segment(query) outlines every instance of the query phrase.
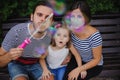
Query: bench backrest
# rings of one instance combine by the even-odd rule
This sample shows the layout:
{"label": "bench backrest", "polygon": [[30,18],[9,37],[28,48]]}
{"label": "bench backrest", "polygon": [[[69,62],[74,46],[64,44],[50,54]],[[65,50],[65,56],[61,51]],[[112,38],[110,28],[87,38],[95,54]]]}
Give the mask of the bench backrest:
{"label": "bench backrest", "polygon": [[91,21],[91,25],[92,25],[97,28],[101,32],[103,40],[103,48],[104,64],[104,69],[113,70],[120,70],[119,67],[120,69],[120,14],[116,14],[118,15],[107,15],[97,16],[93,16],[93,20]]}
{"label": "bench backrest", "polygon": [[[92,20],[90,24],[95,27],[101,32],[103,40],[103,49],[104,63],[105,61],[104,66],[105,64],[104,69],[111,69],[109,70],[119,69],[120,65],[120,14],[115,15],[117,14],[113,15],[94,15]],[[30,20],[27,18],[23,19],[13,20],[10,20],[10,22],[4,23],[2,25],[2,38],[4,38],[4,37],[10,28],[19,23],[20,23]]]}

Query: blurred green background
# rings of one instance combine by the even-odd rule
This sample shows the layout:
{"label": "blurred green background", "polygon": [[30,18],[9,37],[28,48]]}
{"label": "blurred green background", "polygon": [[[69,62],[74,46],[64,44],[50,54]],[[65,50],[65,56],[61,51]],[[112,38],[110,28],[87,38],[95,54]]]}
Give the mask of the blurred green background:
{"label": "blurred green background", "polygon": [[[0,0],[0,35],[2,35],[2,31],[1,27],[3,22],[7,22],[9,19],[22,18],[29,18],[30,14],[32,11],[34,5],[39,1],[41,0]],[[120,0],[87,0],[91,8],[92,15],[97,14],[109,14],[120,13]],[[71,5],[74,1],[78,1],[76,0],[56,0],[54,1],[58,1],[58,3],[61,1],[66,4],[66,8],[69,9]],[[1,38],[0,41],[1,43]]]}
{"label": "blurred green background", "polygon": [[[0,0],[0,17],[1,21],[5,21],[9,18],[14,18],[25,17],[29,17],[30,14],[34,5],[36,4],[34,3],[38,3],[36,2],[41,0]],[[120,11],[120,0],[87,0],[91,8],[92,15],[93,14],[97,14],[112,13],[119,13]],[[55,0],[58,1],[64,1],[66,4],[67,2],[66,6],[68,9],[75,0]]]}

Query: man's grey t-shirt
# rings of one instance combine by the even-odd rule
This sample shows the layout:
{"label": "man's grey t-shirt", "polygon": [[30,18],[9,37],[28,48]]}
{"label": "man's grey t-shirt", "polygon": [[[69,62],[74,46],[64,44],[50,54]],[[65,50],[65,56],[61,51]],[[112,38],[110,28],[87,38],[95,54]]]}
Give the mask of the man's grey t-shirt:
{"label": "man's grey t-shirt", "polygon": [[[31,36],[30,32],[29,27],[28,27],[30,23],[23,23],[16,25],[12,28],[10,30],[7,34],[2,43],[2,47],[7,51],[8,51],[12,48],[16,48],[17,47],[22,43],[23,43],[23,42],[25,39],[30,37]],[[41,38],[36,38],[38,39],[32,38],[31,39],[31,43],[26,46],[22,55],[22,57],[28,57],[35,58],[37,57],[33,55],[37,53],[38,53],[38,54],[42,52],[44,52],[44,50],[46,50],[50,43],[51,39],[51,35],[48,30],[47,32],[46,30],[46,34]]]}

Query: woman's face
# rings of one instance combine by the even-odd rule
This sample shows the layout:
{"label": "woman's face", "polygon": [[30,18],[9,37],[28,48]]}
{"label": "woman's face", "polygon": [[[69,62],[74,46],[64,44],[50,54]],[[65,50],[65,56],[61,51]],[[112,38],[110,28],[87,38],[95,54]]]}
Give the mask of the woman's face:
{"label": "woman's face", "polygon": [[70,16],[71,23],[72,31],[79,31],[83,28],[81,27],[84,27],[85,23],[85,21],[84,17],[79,9],[76,9],[72,11],[71,14],[71,18]]}

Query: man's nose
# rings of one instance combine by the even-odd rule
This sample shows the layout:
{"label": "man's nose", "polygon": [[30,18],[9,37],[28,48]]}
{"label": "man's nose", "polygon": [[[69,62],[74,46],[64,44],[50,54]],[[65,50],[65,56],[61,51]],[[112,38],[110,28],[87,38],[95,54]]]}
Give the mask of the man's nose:
{"label": "man's nose", "polygon": [[45,21],[46,17],[44,16],[42,16],[41,19],[42,22]]}

